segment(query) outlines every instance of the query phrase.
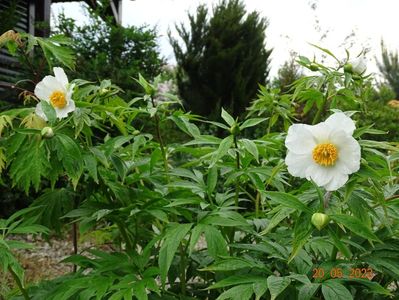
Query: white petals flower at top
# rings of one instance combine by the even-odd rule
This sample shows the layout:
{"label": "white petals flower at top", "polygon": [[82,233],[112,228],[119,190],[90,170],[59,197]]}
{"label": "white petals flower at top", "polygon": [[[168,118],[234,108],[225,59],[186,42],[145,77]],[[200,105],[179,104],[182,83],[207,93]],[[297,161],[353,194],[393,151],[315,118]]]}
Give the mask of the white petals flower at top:
{"label": "white petals flower at top", "polygon": [[34,91],[35,95],[41,100],[36,107],[35,113],[42,118],[47,121],[47,118],[43,111],[42,106],[42,101],[45,101],[52,105],[55,110],[57,118],[61,119],[67,117],[69,113],[75,110],[75,104],[71,97],[72,96],[73,86],[69,84],[68,79],[63,69],[59,67],[53,67],[54,76],[49,75],[44,77],[42,81],[37,84]]}
{"label": "white petals flower at top", "polygon": [[350,63],[352,67],[352,72],[358,74],[358,75],[362,75],[366,70],[367,69],[367,65],[365,57],[361,56],[356,58],[351,61],[350,62]]}
{"label": "white petals flower at top", "polygon": [[360,145],[352,136],[355,129],[355,125],[353,120],[340,111],[330,116],[326,121],[315,125],[297,124],[290,126],[285,143],[287,150],[287,155],[285,160],[289,173],[294,176],[314,181],[318,186],[323,187],[328,191],[333,191],[338,189],[344,185],[348,179],[348,175],[358,171],[360,167]]}

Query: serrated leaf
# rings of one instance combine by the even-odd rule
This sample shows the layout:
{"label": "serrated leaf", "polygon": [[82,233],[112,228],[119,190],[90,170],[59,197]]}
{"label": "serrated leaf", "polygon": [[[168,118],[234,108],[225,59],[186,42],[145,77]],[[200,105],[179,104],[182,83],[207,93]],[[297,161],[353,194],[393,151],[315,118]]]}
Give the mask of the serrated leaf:
{"label": "serrated leaf", "polygon": [[55,123],[57,118],[56,113],[56,112],[53,106],[46,101],[41,101],[40,104],[42,108],[43,112],[47,118],[47,119],[50,124],[54,124]]}
{"label": "serrated leaf", "polygon": [[[299,289],[298,300],[309,300],[313,299],[313,295],[315,294],[318,289],[320,285],[320,283],[310,283],[302,285]],[[337,298],[336,300],[338,300]]]}
{"label": "serrated leaf", "polygon": [[58,158],[61,162],[68,176],[70,177],[75,188],[83,171],[83,161],[82,154],[79,147],[77,143],[68,136],[63,134],[58,134],[53,137],[56,141],[55,146],[57,150],[57,154]]}

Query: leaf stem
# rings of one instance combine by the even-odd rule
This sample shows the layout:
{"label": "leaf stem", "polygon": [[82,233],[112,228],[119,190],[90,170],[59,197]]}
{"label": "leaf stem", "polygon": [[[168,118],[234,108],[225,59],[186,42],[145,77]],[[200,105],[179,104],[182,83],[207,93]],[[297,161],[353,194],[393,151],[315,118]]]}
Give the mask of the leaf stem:
{"label": "leaf stem", "polygon": [[[240,159],[238,146],[237,139],[236,135],[234,135],[234,146],[236,150],[236,169],[237,171],[240,170]],[[238,204],[239,194],[239,190],[240,186],[239,182],[239,178],[238,176],[236,180],[235,195],[235,205],[237,209],[239,204],[239,202]]]}
{"label": "leaf stem", "polygon": [[20,279],[18,276],[10,266],[9,265],[8,269],[15,281],[25,300],[29,300],[30,298]]}

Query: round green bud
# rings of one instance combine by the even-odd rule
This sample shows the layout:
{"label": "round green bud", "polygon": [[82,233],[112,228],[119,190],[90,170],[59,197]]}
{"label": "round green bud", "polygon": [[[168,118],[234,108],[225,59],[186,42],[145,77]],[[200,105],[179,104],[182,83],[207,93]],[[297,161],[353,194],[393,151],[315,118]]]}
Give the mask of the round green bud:
{"label": "round green bud", "polygon": [[347,62],[344,66],[344,72],[349,73],[353,74],[351,73],[353,73],[353,69],[352,64],[348,63]]}
{"label": "round green bud", "polygon": [[233,124],[235,125],[231,126],[230,130],[231,134],[235,136],[239,135],[240,131],[240,126],[239,128],[238,124]]}
{"label": "round green bud", "polygon": [[41,136],[47,139],[49,139],[53,137],[54,135],[53,129],[50,127],[46,127],[42,128],[41,132]]}
{"label": "round green bud", "polygon": [[137,135],[141,133],[140,132],[139,130],[134,130],[133,133],[133,135]]}
{"label": "round green bud", "polygon": [[323,228],[329,223],[330,219],[328,215],[321,213],[314,213],[311,218],[311,221],[314,226],[320,231]]}
{"label": "round green bud", "polygon": [[312,71],[318,71],[319,69],[319,68],[318,64],[317,64],[313,62],[309,65],[309,69]]}

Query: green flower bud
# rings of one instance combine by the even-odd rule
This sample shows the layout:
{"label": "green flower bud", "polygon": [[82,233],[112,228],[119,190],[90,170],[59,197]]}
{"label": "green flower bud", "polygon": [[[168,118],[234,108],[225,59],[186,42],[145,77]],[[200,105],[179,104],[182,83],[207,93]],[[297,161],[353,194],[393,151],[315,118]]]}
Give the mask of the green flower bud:
{"label": "green flower bud", "polygon": [[137,135],[141,133],[140,132],[139,130],[134,130],[133,133],[133,135]]}
{"label": "green flower bud", "polygon": [[47,139],[49,139],[53,137],[54,135],[53,129],[50,127],[44,127],[41,131],[41,136]]}
{"label": "green flower bud", "polygon": [[314,213],[312,216],[311,221],[314,226],[320,231],[323,228],[329,223],[330,219],[328,215],[321,213]]}
{"label": "green flower bud", "polygon": [[309,65],[309,69],[312,71],[318,71],[319,70],[319,66],[315,63],[313,62]]}
{"label": "green flower bud", "polygon": [[238,124],[233,124],[235,125],[231,126],[230,130],[231,134],[235,136],[239,135],[240,131],[240,126],[239,128]]}
{"label": "green flower bud", "polygon": [[352,74],[353,72],[352,67],[353,69],[352,64],[348,63],[347,63],[344,65],[344,72]]}

